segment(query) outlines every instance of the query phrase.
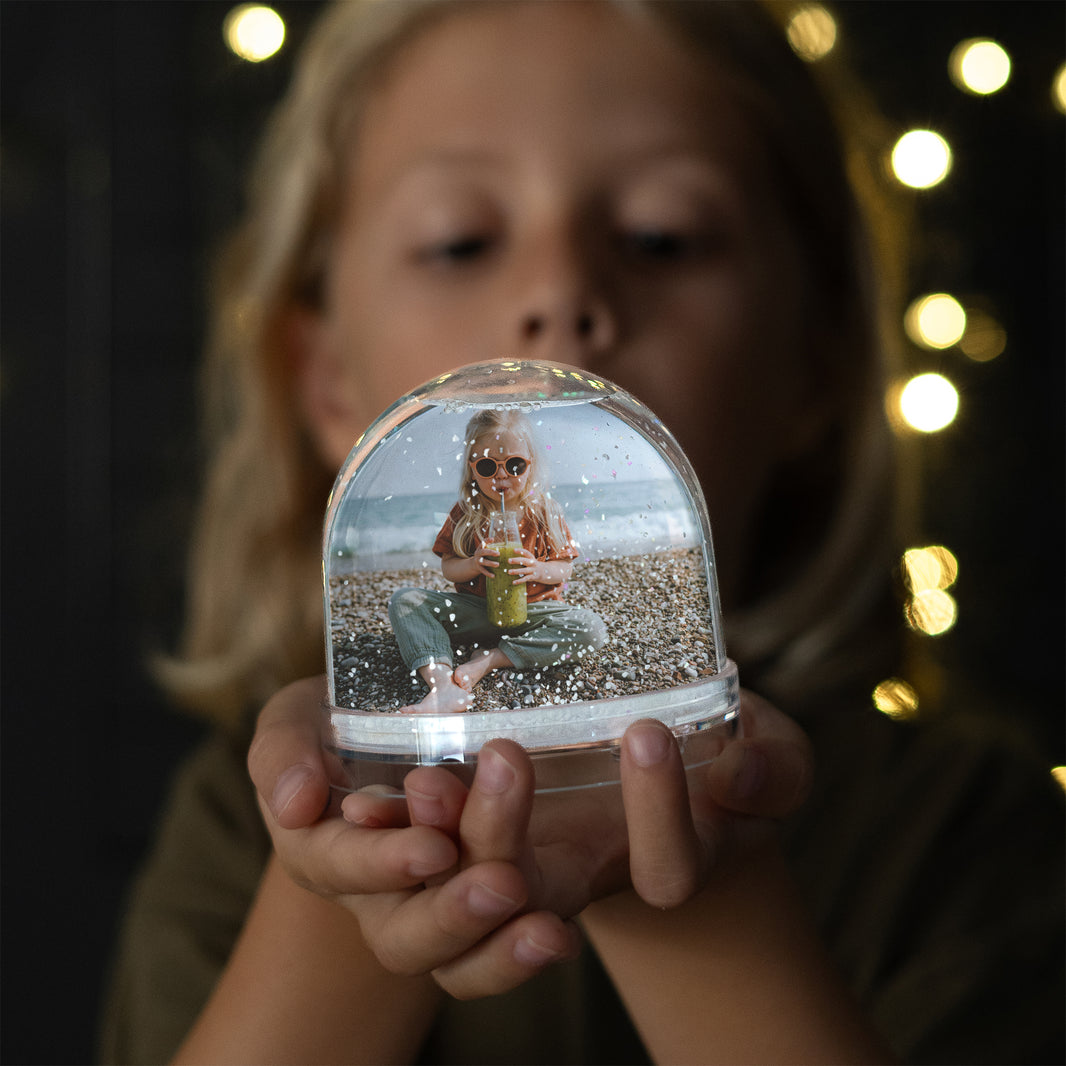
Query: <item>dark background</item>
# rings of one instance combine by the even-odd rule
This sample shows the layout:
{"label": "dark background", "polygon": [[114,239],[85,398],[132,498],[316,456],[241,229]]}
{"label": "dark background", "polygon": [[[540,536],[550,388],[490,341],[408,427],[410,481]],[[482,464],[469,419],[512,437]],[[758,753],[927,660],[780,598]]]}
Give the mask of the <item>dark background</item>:
{"label": "dark background", "polygon": [[[169,711],[148,680],[144,656],[173,643],[180,615],[184,548],[199,466],[195,424],[195,376],[210,252],[241,202],[240,175],[261,120],[283,89],[293,53],[318,5],[279,2],[290,36],[277,59],[253,66],[228,54],[219,31],[229,4],[210,2],[4,2],[0,3],[2,94],[2,440],[3,1062],[89,1062],[104,970],[127,882],[146,846],[172,769],[201,727]],[[1064,55],[1064,6],[1058,2],[912,3],[877,1],[838,6],[845,46],[893,123],[940,128],[956,149],[955,171],[941,188],[918,195],[922,237],[912,291],[943,290],[987,302],[1008,332],[1008,349],[991,364],[972,364],[957,352],[913,353],[914,369],[943,369],[961,390],[963,407],[955,426],[921,442],[924,540],[948,544],[960,558],[959,625],[936,644],[937,657],[996,713],[1027,735],[1050,765],[1066,761],[1063,724],[1063,263],[1064,119],[1051,105],[1048,87]],[[958,39],[993,35],[1013,54],[1015,75],[1006,90],[986,100],[962,95],[947,82],[946,57]]]}

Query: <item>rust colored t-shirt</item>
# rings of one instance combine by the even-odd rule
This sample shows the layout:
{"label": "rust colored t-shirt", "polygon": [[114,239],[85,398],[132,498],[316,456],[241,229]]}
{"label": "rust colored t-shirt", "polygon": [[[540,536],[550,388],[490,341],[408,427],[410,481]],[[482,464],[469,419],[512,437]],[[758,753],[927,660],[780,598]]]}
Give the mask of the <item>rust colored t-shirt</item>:
{"label": "rust colored t-shirt", "polygon": [[[552,547],[544,530],[524,512],[519,527],[520,538],[524,547],[540,561],[559,561],[576,559],[579,553],[569,529],[560,515],[558,520],[565,535],[566,547],[561,550]],[[453,543],[453,536],[456,524],[462,516],[461,507],[456,503],[438,534],[433,545],[433,552],[442,558],[456,554]],[[534,582],[526,584],[528,602],[532,603],[544,600],[562,600],[563,584],[550,585]],[[480,573],[472,581],[455,584],[456,590],[482,597],[486,597],[486,577]]]}

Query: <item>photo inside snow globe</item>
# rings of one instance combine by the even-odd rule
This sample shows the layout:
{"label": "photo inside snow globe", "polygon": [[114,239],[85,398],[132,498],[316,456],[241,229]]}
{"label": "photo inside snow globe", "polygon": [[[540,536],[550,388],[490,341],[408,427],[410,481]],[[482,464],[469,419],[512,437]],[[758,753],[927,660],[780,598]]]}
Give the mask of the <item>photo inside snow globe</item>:
{"label": "photo inside snow globe", "polygon": [[669,691],[716,675],[720,667],[709,559],[697,503],[655,444],[623,418],[591,402],[551,406],[501,403],[430,406],[390,430],[336,503],[326,550],[331,699],[334,707],[358,712],[445,715],[546,709]]}

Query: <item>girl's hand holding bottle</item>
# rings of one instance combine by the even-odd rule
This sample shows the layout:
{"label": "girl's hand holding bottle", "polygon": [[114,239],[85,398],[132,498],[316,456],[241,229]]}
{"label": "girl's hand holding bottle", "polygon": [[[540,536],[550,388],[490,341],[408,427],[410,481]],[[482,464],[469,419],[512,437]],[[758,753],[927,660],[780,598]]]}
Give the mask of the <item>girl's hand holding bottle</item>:
{"label": "girl's hand holding bottle", "polygon": [[509,563],[509,571],[513,576],[513,584],[526,584],[532,581],[540,581],[544,583],[552,583],[547,581],[540,574],[542,564],[529,549],[523,547],[515,549]]}
{"label": "girl's hand holding bottle", "polygon": [[500,554],[498,546],[490,543],[481,543],[472,557],[479,572],[487,577],[492,577],[499,565],[499,558]]}
{"label": "girl's hand holding bottle", "polygon": [[569,580],[573,567],[573,561],[569,559],[554,559],[540,560],[530,550],[523,547],[515,550],[510,561],[509,571],[513,576],[513,584],[522,584],[537,583],[545,585],[557,585]]}
{"label": "girl's hand holding bottle", "polygon": [[606,789],[533,797],[533,769],[527,753],[508,741],[493,741],[483,749],[471,788],[442,767],[420,767],[408,775],[404,799],[357,792],[332,805],[325,761],[319,742],[319,718],[325,684],[319,678],[285,688],[263,708],[248,764],[279,859],[295,882],[346,907],[359,921],[366,942],[387,970],[408,974],[431,972],[446,992],[465,998],[497,993],[520,984],[547,965],[576,952],[580,937],[572,921],[590,902],[631,887],[644,903],[666,908],[684,903],[729,869],[740,867],[773,840],[773,820],[795,811],[805,796],[813,769],[808,742],[797,725],[760,698],[744,693],[740,736],[725,742],[715,761],[686,775],[674,737],[659,722],[641,721],[630,727],[623,740],[621,761],[623,814]]}

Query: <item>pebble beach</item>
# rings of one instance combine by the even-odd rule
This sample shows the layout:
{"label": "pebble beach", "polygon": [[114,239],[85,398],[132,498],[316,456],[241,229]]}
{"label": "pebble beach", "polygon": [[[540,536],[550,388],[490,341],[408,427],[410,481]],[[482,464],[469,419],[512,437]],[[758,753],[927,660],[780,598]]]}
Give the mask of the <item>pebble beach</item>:
{"label": "pebble beach", "polygon": [[[717,656],[710,625],[708,590],[699,549],[676,549],[652,554],[578,560],[564,594],[565,602],[595,610],[608,627],[608,644],[578,661],[536,671],[499,670],[489,673],[477,686],[469,713],[534,707],[636,694],[686,684],[717,672]],[[427,688],[402,662],[388,619],[387,604],[393,590],[405,585],[444,589],[450,588],[439,573],[416,568],[334,575],[330,581],[332,647],[337,706],[366,711],[392,712],[422,700]],[[471,648],[456,647],[456,664],[469,659]]]}

